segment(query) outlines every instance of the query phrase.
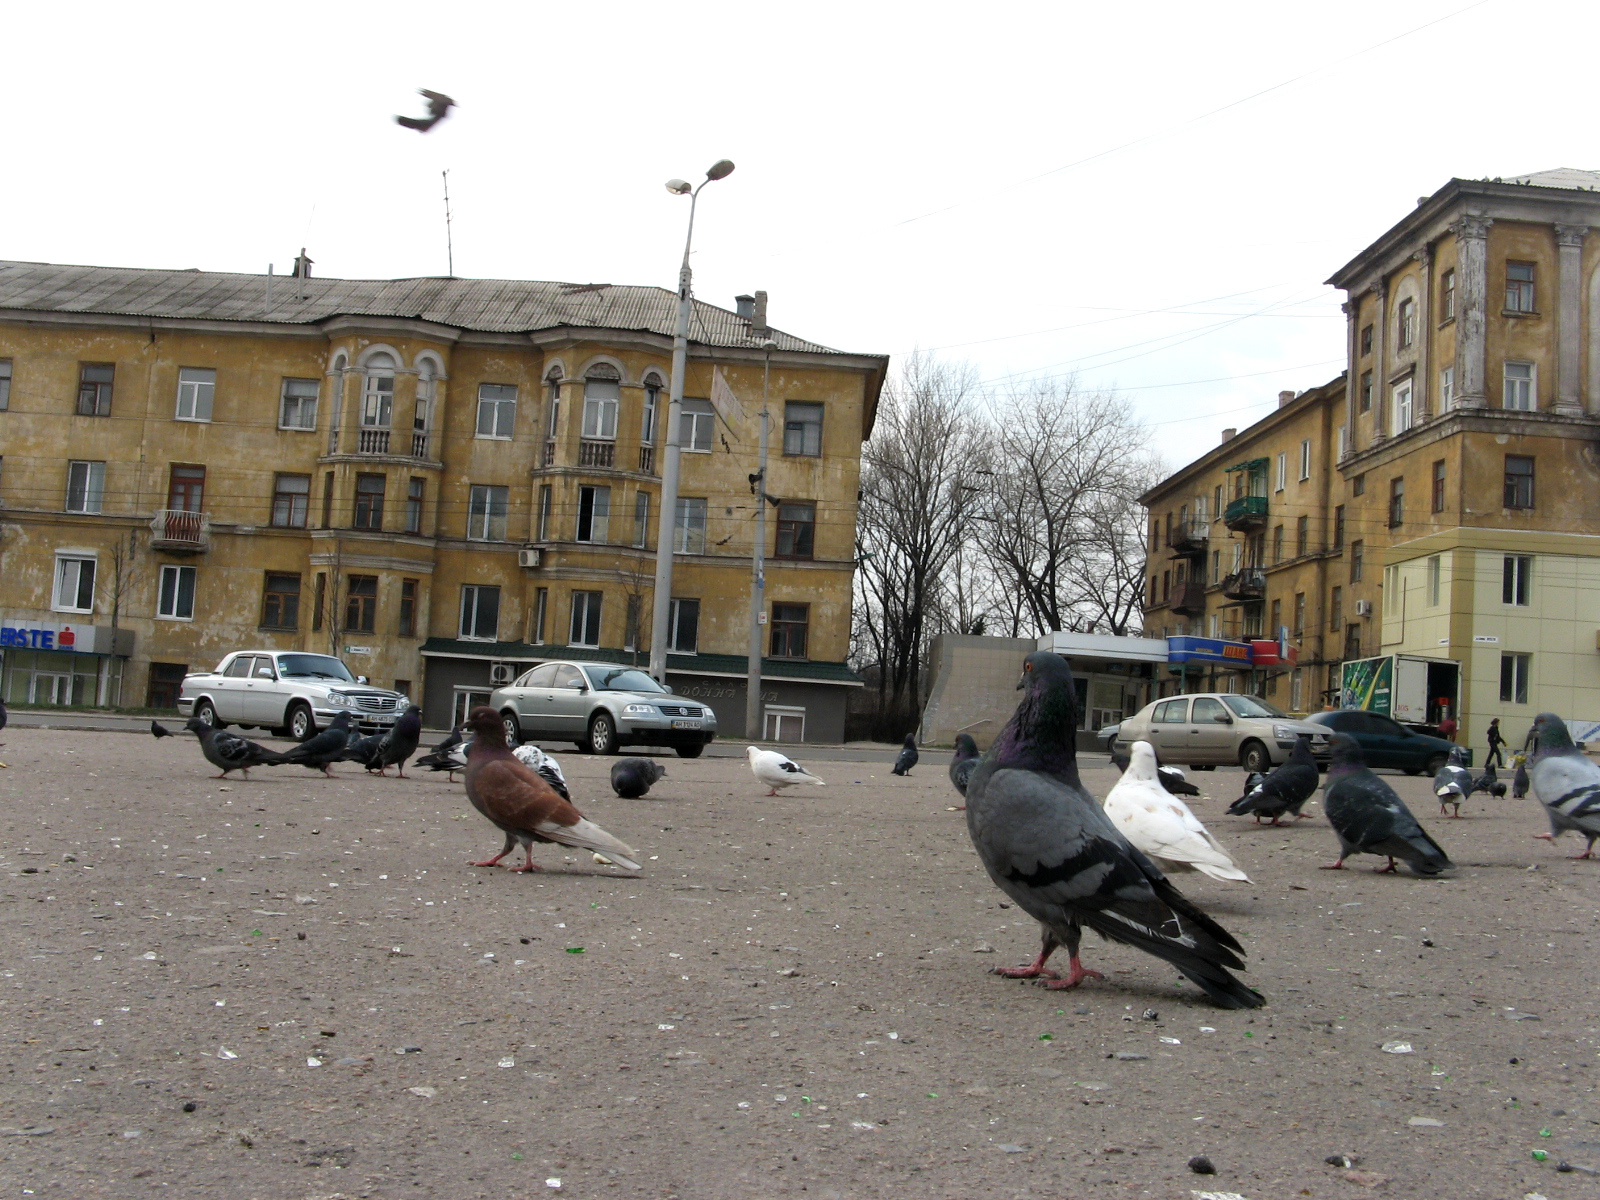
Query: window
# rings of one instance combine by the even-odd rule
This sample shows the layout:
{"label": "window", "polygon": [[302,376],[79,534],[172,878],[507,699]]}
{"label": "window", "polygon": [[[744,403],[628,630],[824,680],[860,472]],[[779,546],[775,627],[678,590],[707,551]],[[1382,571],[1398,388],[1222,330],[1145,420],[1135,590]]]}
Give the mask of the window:
{"label": "window", "polygon": [[1283,491],[1287,480],[1287,452],[1279,452],[1276,457],[1276,466],[1274,491]]}
{"label": "window", "polygon": [[1530,602],[1530,593],[1532,556],[1520,555],[1508,555],[1503,557],[1502,596],[1502,603],[1517,606],[1528,606]]}
{"label": "window", "polygon": [[1305,556],[1309,551],[1309,516],[1297,517],[1296,526],[1295,555],[1299,557]]}
{"label": "window", "polygon": [[58,611],[91,613],[93,608],[96,560],[92,557],[58,556],[56,560],[55,585],[52,607]]}
{"label": "window", "polygon": [[[609,509],[611,489],[607,487],[585,485],[578,488],[578,514],[576,540],[580,542],[603,544],[608,541]],[[701,500],[702,509],[705,502]]]}
{"label": "window", "polygon": [[[401,579],[397,631],[398,635],[404,637],[415,637],[417,628],[416,613],[418,594],[418,581],[414,579]],[[396,690],[402,690],[397,685]]]}
{"label": "window", "polygon": [[821,456],[822,451],[822,435],[823,405],[815,403],[787,402],[785,409],[783,454],[788,455]]}
{"label": "window", "polygon": [[1273,599],[1270,604],[1269,623],[1268,635],[1275,638],[1282,623],[1282,604],[1281,599]]}
{"label": "window", "polygon": [[331,528],[332,520],[332,509],[334,486],[334,473],[330,471],[324,474],[324,488],[322,496],[321,528]]}
{"label": "window", "polygon": [[633,546],[643,548],[647,546],[650,500],[649,493],[641,491],[635,494],[634,517],[634,527]]}
{"label": "window", "polygon": [[806,710],[802,707],[768,705],[764,707],[764,740],[769,742],[788,743],[798,743],[804,741],[804,734]]}
{"label": "window", "polygon": [[1446,460],[1436,460],[1432,465],[1431,488],[1431,512],[1438,513],[1444,511],[1446,495]]}
{"label": "window", "polygon": [[1374,327],[1371,323],[1361,328],[1359,338],[1360,354],[1364,356],[1372,354]]}
{"label": "window", "polygon": [[1364,566],[1364,540],[1358,539],[1350,542],[1350,570],[1349,583],[1362,582]]}
{"label": "window", "polygon": [[781,558],[811,559],[814,555],[815,502],[782,502],[778,508],[775,556]]}
{"label": "window", "polygon": [[553,495],[552,486],[547,484],[540,487],[537,523],[537,541],[549,541],[553,504]]}
{"label": "window", "polygon": [[506,537],[506,523],[508,503],[508,488],[503,486],[473,485],[469,494],[469,508],[466,537],[470,540],[504,541]]}
{"label": "window", "polygon": [[365,575],[350,575],[347,581],[347,596],[344,628],[348,632],[375,633],[378,577]]}
{"label": "window", "polygon": [[1365,495],[1365,478],[1364,473],[1353,477],[1352,482],[1352,495],[1357,496]]}
{"label": "window", "polygon": [[377,474],[358,474],[356,478],[353,528],[365,530],[381,530],[383,523],[383,511],[386,486],[386,476]]}
{"label": "window", "polygon": [[1536,406],[1536,365],[1530,362],[1507,361],[1504,365],[1503,408],[1507,410],[1524,411],[1533,411]]}
{"label": "window", "polygon": [[86,364],[80,364],[80,381],[76,411],[77,415],[90,416],[109,416],[111,411],[114,371],[114,364]]}
{"label": "window", "polygon": [[1284,526],[1278,525],[1273,528],[1272,539],[1272,557],[1271,561],[1275,564],[1282,562],[1284,555]]}
{"label": "window", "polygon": [[641,433],[641,445],[652,446],[656,441],[658,422],[658,415],[663,385],[658,375],[650,374],[644,379],[644,394]]}
{"label": "window", "polygon": [[775,658],[806,658],[809,604],[775,603],[772,608],[771,656]]}
{"label": "window", "polygon": [[1532,509],[1535,503],[1535,459],[1527,456],[1507,455],[1505,459],[1504,495],[1504,507],[1508,509]]}
{"label": "window", "polygon": [[613,367],[595,367],[584,381],[584,404],[581,436],[586,439],[615,440],[620,392],[620,377]]}
{"label": "window", "polygon": [[674,652],[692,654],[697,652],[697,642],[700,601],[696,599],[671,599],[670,604],[668,649]]}
{"label": "window", "polygon": [[1501,655],[1500,688],[1500,702],[1524,705],[1528,703],[1528,685],[1531,668],[1531,655],[1524,653],[1507,653]]}
{"label": "window", "polygon": [[387,354],[379,353],[372,356],[367,362],[361,419],[361,427],[367,429],[389,429],[392,425],[395,378],[393,372],[395,365],[394,360]]}
{"label": "window", "polygon": [[1290,707],[1292,711],[1302,711],[1303,691],[1303,670],[1297,668],[1291,672],[1290,683]]}
{"label": "window", "polygon": [[1454,367],[1444,367],[1440,372],[1440,381],[1439,392],[1441,412],[1448,411],[1453,405],[1455,395],[1454,390]]}
{"label": "window", "polygon": [[327,575],[323,573],[317,573],[315,581],[314,600],[311,629],[316,632],[322,628],[327,600]]}
{"label": "window", "polygon": [[1216,515],[1216,519],[1220,519],[1224,516],[1223,491],[1223,485],[1215,485],[1213,499],[1213,510]]}
{"label": "window", "polygon": [[301,576],[297,573],[283,573],[267,572],[265,578],[261,624],[262,628],[291,630],[298,629]]}
{"label": "window", "polygon": [[1301,482],[1309,479],[1311,472],[1312,442],[1308,439],[1303,439],[1300,445],[1299,474],[1298,478]]}
{"label": "window", "polygon": [[1434,555],[1427,559],[1427,602],[1430,607],[1437,607],[1440,603],[1442,587],[1442,556]]}
{"label": "window", "polygon": [[541,587],[536,590],[532,615],[529,640],[531,644],[537,645],[544,644],[548,606],[549,588]]}
{"label": "window", "polygon": [[1161,602],[1166,603],[1170,599],[1171,583],[1171,570],[1163,570],[1161,577]]}
{"label": "window", "polygon": [[406,506],[405,533],[421,534],[426,482],[423,477],[413,477],[409,480]]}
{"label": "window", "polygon": [[94,461],[69,461],[65,511],[71,513],[97,514],[102,511],[105,463]]}
{"label": "window", "polygon": [[464,585],[461,590],[459,637],[468,640],[494,641],[498,639],[498,622],[501,590],[498,586]]}
{"label": "window", "polygon": [[1330,616],[1329,625],[1330,631],[1336,633],[1343,627],[1343,589],[1339,586],[1331,587],[1329,610]]}
{"label": "window", "polygon": [[175,419],[192,421],[207,422],[211,421],[216,377],[216,369],[200,368],[180,368]]}
{"label": "window", "polygon": [[686,554],[705,554],[707,530],[707,499],[679,497],[674,522],[674,552]]}
{"label": "window", "polygon": [[642,595],[634,593],[626,595],[625,629],[623,645],[624,650],[631,652],[638,648],[641,617],[641,607]]}
{"label": "window", "polygon": [[175,464],[170,467],[168,509],[177,511],[202,512],[206,471],[205,466]]}
{"label": "window", "polygon": [[1403,521],[1404,491],[1404,477],[1396,477],[1391,480],[1388,507],[1388,527],[1393,528],[1399,526]]}
{"label": "window", "polygon": [[1392,394],[1393,400],[1394,427],[1393,432],[1399,434],[1411,428],[1413,418],[1413,382],[1408,379],[1394,386]]}
{"label": "window", "polygon": [[515,386],[484,383],[479,385],[476,432],[476,437],[509,440],[513,435],[517,390]]}
{"label": "window", "polygon": [[1444,271],[1441,276],[1440,285],[1440,315],[1441,321],[1447,321],[1453,319],[1456,314],[1456,271],[1452,268]]}
{"label": "window", "polygon": [[163,565],[160,570],[157,616],[161,618],[191,620],[194,615],[194,597],[197,568],[190,566]]}
{"label": "window", "polygon": [[1506,267],[1506,289],[1505,308],[1508,312],[1519,313],[1536,313],[1535,296],[1535,267],[1533,263],[1525,262],[1507,262]]}
{"label": "window", "polygon": [[1345,505],[1335,506],[1334,516],[1333,549],[1342,550],[1344,545],[1346,528],[1345,513]]}
{"label": "window", "polygon": [[601,612],[603,593],[591,591],[573,591],[572,598],[569,645],[584,647],[599,647],[601,635]]}
{"label": "window", "polygon": [[682,450],[697,452],[709,452],[713,449],[715,428],[715,412],[709,400],[697,399],[683,399],[681,405],[679,440]]}
{"label": "window", "polygon": [[270,524],[274,527],[291,528],[305,528],[308,521],[310,475],[284,474],[275,474]]}
{"label": "window", "polygon": [[1401,301],[1397,307],[1397,344],[1401,350],[1413,345],[1416,335],[1416,305],[1414,300],[1408,298]]}
{"label": "window", "polygon": [[1211,566],[1210,583],[1218,583],[1222,580],[1221,561],[1221,550],[1213,550],[1211,556]]}
{"label": "window", "polygon": [[1359,623],[1352,623],[1347,626],[1343,658],[1348,659],[1357,659],[1362,657],[1362,642],[1361,627]]}
{"label": "window", "polygon": [[1371,409],[1373,386],[1373,371],[1362,372],[1360,379],[1358,411],[1362,413],[1367,413]]}
{"label": "window", "polygon": [[13,361],[8,358],[0,358],[0,411],[8,410],[13,372]]}
{"label": "window", "polygon": [[559,426],[560,398],[562,379],[562,373],[559,368],[552,368],[545,380],[547,391],[547,405],[546,438],[555,439]]}
{"label": "window", "polygon": [[419,363],[413,417],[412,457],[428,457],[429,450],[428,437],[431,428],[436,394],[435,365],[431,359],[422,359]]}
{"label": "window", "polygon": [[1349,454],[1350,448],[1348,425],[1340,425],[1337,430],[1337,455],[1341,460]]}
{"label": "window", "polygon": [[1152,711],[1151,722],[1159,724],[1184,724],[1188,723],[1189,707],[1189,700],[1185,698],[1178,698],[1159,705]]}
{"label": "window", "polygon": [[285,378],[282,383],[280,402],[279,427],[288,430],[315,430],[317,422],[318,382],[313,379],[297,379]]}

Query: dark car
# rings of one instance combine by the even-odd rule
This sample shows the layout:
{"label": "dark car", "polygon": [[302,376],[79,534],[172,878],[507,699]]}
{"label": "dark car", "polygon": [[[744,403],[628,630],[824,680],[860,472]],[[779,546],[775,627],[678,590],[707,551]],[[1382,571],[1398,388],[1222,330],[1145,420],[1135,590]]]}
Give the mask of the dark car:
{"label": "dark car", "polygon": [[[1374,712],[1347,709],[1313,714],[1305,720],[1351,736],[1358,742],[1368,767],[1399,769],[1410,775],[1422,773],[1435,774],[1446,762],[1455,744],[1447,740],[1416,733],[1388,717]],[[1470,765],[1470,751],[1466,751],[1468,765]]]}

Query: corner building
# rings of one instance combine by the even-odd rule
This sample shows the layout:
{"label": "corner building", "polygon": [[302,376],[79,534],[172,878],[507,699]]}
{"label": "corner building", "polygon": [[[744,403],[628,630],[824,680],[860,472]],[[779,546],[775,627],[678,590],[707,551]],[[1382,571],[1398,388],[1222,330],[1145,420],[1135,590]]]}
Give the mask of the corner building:
{"label": "corner building", "polygon": [[[371,281],[292,277],[1,262],[0,267],[0,687],[9,702],[169,705],[185,671],[212,667],[228,651],[258,646],[339,654],[357,672],[418,699],[430,724],[447,726],[527,667],[551,658],[647,662],[675,294],[650,287],[435,278]],[[681,428],[682,462],[667,683],[716,710],[724,737],[743,729],[753,521],[767,522],[763,737],[832,742],[843,738],[851,596],[860,443],[870,434],[887,358],[843,353],[765,327],[764,297],[695,308]],[[758,515],[753,488],[767,339],[771,338],[769,511]],[[720,370],[745,412],[712,406],[713,369]]]}

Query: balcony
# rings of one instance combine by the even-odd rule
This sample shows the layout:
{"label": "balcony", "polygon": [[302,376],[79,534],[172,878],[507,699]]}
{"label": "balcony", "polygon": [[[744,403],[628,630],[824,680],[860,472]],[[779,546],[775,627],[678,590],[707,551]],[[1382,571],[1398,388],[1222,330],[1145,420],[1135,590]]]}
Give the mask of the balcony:
{"label": "balcony", "polygon": [[1174,612],[1188,616],[1199,616],[1204,614],[1206,606],[1204,584],[1192,581],[1186,581],[1173,589],[1169,606]]}
{"label": "balcony", "polygon": [[1179,557],[1189,557],[1204,556],[1209,542],[1209,522],[1194,518],[1187,518],[1174,524],[1168,539],[1169,548]]}
{"label": "balcony", "polygon": [[1231,530],[1238,532],[1257,532],[1265,528],[1268,516],[1268,498],[1263,495],[1250,495],[1238,498],[1227,505],[1224,515],[1224,524]]}
{"label": "balcony", "polygon": [[611,468],[614,462],[615,444],[610,441],[605,441],[584,439],[580,441],[579,454],[579,466],[591,468]]}
{"label": "balcony", "polygon": [[554,466],[556,455],[556,442],[554,438],[546,441],[541,462],[541,468],[549,468]]}
{"label": "balcony", "polygon": [[639,472],[646,474],[655,474],[655,447],[647,445],[642,445],[639,450]]}
{"label": "balcony", "polygon": [[422,431],[413,431],[411,457],[421,459],[427,459],[431,457],[430,453],[432,438],[430,433]]}
{"label": "balcony", "polygon": [[1249,567],[1225,576],[1222,585],[1223,594],[1230,600],[1243,601],[1262,601],[1265,593],[1265,579],[1263,569],[1255,567]]}
{"label": "balcony", "polygon": [[194,510],[158,510],[151,523],[152,534],[151,543],[152,548],[176,552],[203,552],[209,549],[209,514]]}
{"label": "balcony", "polygon": [[363,454],[385,455],[389,453],[391,431],[386,428],[361,428],[358,432],[357,452]]}

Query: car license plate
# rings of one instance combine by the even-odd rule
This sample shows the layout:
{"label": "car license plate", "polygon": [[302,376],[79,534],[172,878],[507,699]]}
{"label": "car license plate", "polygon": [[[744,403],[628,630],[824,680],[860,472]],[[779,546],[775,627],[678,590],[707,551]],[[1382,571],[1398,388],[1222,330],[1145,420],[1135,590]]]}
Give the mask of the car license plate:
{"label": "car license plate", "polygon": [[690,729],[697,730],[702,728],[701,721],[674,719],[671,724],[673,729]]}

